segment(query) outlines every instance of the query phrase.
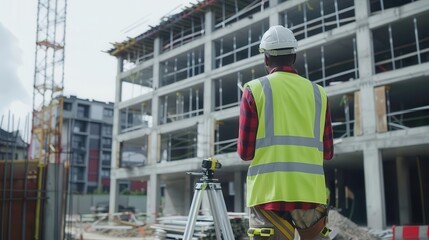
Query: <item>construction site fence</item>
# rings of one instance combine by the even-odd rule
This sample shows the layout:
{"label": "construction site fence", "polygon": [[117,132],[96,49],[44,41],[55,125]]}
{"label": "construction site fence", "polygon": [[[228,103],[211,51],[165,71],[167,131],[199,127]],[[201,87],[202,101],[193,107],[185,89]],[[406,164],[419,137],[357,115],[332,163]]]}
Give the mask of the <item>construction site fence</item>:
{"label": "construction site fence", "polygon": [[[88,214],[93,213],[94,207],[98,204],[104,204],[109,203],[109,195],[107,194],[94,195],[80,194],[69,194],[69,204],[67,213],[68,215],[83,214]],[[117,205],[120,205],[124,207],[133,207],[135,210],[135,212],[146,212],[147,195],[119,195]]]}

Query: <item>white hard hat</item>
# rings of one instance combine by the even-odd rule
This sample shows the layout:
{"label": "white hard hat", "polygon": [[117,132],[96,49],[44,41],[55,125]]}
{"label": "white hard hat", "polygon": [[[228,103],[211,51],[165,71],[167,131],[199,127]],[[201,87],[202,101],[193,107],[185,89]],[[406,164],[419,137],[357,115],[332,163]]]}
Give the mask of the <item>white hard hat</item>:
{"label": "white hard hat", "polygon": [[267,53],[272,56],[283,55],[294,54],[296,49],[298,45],[296,40],[291,30],[280,25],[276,25],[271,27],[266,31],[262,37],[259,47],[259,53]]}

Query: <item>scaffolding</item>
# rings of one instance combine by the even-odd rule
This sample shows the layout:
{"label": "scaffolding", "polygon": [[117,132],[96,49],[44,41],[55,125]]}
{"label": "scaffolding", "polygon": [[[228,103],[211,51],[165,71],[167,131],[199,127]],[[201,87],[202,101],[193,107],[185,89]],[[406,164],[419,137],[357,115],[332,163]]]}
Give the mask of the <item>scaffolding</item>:
{"label": "scaffolding", "polygon": [[259,22],[255,23],[244,29],[240,29],[240,30],[229,35],[221,37],[222,38],[214,40],[215,46],[215,59],[214,57],[215,64],[215,68],[219,68],[251,57],[259,54],[259,44],[263,34],[269,27],[268,20],[264,20]]}
{"label": "scaffolding", "polygon": [[429,26],[427,19],[429,14],[425,13],[425,14],[404,19],[376,29],[372,31],[374,38],[374,51],[375,71],[378,73],[394,70],[418,64],[421,64],[429,61],[429,34],[426,30]]}
{"label": "scaffolding", "polygon": [[183,89],[160,97],[160,124],[164,124],[184,119],[190,118],[195,116],[202,115],[204,111],[203,106],[204,108],[203,100],[204,102],[203,93],[203,84],[198,84],[200,85],[195,85],[189,88]]}
{"label": "scaffolding", "polygon": [[355,21],[354,4],[354,0],[310,0],[284,11],[281,14],[281,20],[283,25],[291,29],[294,33],[295,37],[299,40],[307,38],[317,34],[331,30]]}
{"label": "scaffolding", "polygon": [[180,81],[196,76],[200,74],[204,73],[204,46],[200,46],[186,52],[176,56],[174,58],[168,59],[160,63],[160,71],[161,73],[160,86],[164,86]]}
{"label": "scaffolding", "polygon": [[189,128],[167,133],[161,135],[160,161],[174,161],[197,157],[197,138],[199,137],[197,133],[197,126]]}

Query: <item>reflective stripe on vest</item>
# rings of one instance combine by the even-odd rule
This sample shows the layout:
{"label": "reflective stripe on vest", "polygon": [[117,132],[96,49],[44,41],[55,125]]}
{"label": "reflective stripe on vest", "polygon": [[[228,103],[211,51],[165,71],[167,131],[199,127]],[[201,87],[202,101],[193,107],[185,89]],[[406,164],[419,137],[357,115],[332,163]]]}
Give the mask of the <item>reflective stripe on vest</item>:
{"label": "reflective stripe on vest", "polygon": [[291,172],[300,172],[314,174],[318,174],[322,175],[324,174],[323,167],[319,165],[303,163],[293,162],[272,162],[274,163],[270,163],[249,167],[248,174],[248,176],[254,176],[254,175],[266,173],[278,171]]}
{"label": "reflective stripe on vest", "polygon": [[[318,138],[320,130],[320,115],[322,106],[320,90],[318,88],[316,84],[312,83],[315,100],[315,111],[314,132],[313,130],[314,136],[313,138],[290,136],[274,136],[274,124],[273,115],[274,117],[272,101],[266,101],[265,106],[265,137],[261,139],[256,139],[256,148],[259,148],[274,145],[294,145],[312,147],[318,148],[321,151],[323,151],[323,144]],[[264,78],[259,79],[263,88],[264,93],[266,99],[272,99],[272,93],[271,86],[267,77],[262,77]]]}
{"label": "reflective stripe on vest", "polygon": [[[265,137],[263,138],[256,139],[256,149],[275,145],[290,145],[310,147],[316,148],[320,151],[323,151],[323,144],[318,137],[320,133],[320,118],[322,106],[322,101],[320,91],[316,84],[312,83],[315,100],[315,115],[313,131],[313,137],[289,136],[275,136],[274,131],[274,114],[272,101],[265,101],[265,106],[264,110],[265,118]],[[253,176],[257,174],[278,171],[290,171],[308,173],[319,174],[324,175],[323,166],[315,164],[298,163],[288,162],[276,162],[272,163],[253,166],[250,166],[248,170],[248,176]],[[271,86],[268,78],[263,76],[259,81],[260,81],[266,99],[273,99]]]}

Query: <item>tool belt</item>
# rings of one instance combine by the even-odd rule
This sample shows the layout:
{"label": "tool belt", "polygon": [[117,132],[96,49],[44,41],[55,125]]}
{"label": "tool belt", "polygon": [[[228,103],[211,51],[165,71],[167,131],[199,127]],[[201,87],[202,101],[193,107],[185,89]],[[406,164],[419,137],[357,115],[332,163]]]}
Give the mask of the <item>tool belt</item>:
{"label": "tool belt", "polygon": [[247,233],[249,237],[260,236],[265,237],[269,237],[273,235],[274,235],[274,229],[272,228],[249,228],[247,232]]}
{"label": "tool belt", "polygon": [[320,234],[324,236],[328,236],[331,231],[332,230],[327,227],[328,209],[325,207],[319,206],[315,209],[323,214],[321,218],[309,228],[301,229],[297,228],[297,230],[302,240],[310,239],[314,239]]}

